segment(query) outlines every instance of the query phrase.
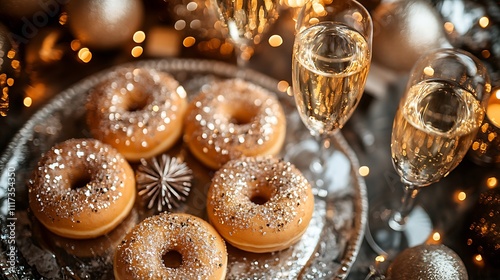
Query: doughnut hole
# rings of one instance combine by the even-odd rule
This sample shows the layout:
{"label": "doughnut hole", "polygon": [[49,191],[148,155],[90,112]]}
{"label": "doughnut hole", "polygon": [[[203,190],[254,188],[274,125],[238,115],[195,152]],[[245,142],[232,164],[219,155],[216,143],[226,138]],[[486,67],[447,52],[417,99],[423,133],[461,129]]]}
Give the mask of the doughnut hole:
{"label": "doughnut hole", "polygon": [[262,187],[257,187],[251,191],[249,197],[251,202],[258,205],[263,205],[269,201],[273,195],[273,193],[269,187],[268,187],[260,186]]}
{"label": "doughnut hole", "polygon": [[222,112],[226,112],[229,122],[235,125],[243,125],[251,123],[252,121],[257,115],[256,109],[252,107],[248,107],[242,106],[238,104],[224,104]]}
{"label": "doughnut hole", "polygon": [[151,101],[151,94],[138,90],[137,90],[130,92],[130,93],[128,98],[124,98],[123,102],[125,111],[132,112],[140,111],[144,109]]}
{"label": "doughnut hole", "polygon": [[79,172],[78,174],[74,174],[76,175],[72,177],[74,178],[70,178],[70,185],[72,190],[75,190],[86,187],[92,180],[92,178],[90,174],[85,172]]}
{"label": "doughnut hole", "polygon": [[76,165],[72,168],[72,173],[69,173],[66,175],[68,179],[68,185],[71,190],[77,190],[85,187],[93,180],[92,174],[94,174],[97,172],[92,167],[81,161],[77,161],[72,164]]}
{"label": "doughnut hole", "polygon": [[172,269],[178,268],[182,265],[183,261],[183,259],[182,255],[179,251],[175,250],[167,250],[162,256],[163,264],[168,268],[174,268]]}

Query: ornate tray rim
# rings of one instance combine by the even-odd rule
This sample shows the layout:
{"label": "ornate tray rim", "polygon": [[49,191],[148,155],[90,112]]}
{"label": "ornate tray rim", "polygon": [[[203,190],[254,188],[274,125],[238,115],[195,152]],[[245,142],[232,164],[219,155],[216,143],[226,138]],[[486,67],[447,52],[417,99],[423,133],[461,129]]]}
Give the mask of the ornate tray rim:
{"label": "ornate tray rim", "polygon": [[[29,119],[10,141],[0,159],[0,166],[2,170],[0,174],[0,182],[7,181],[7,171],[16,161],[18,153],[22,153],[21,148],[30,140],[25,136],[30,134],[39,120],[46,118],[55,110],[59,109],[62,104],[66,104],[78,94],[80,88],[88,88],[103,79],[109,73],[120,67],[150,67],[166,71],[182,71],[205,72],[226,77],[241,78],[255,83],[277,94],[278,81],[266,75],[251,69],[243,69],[233,65],[218,61],[210,60],[168,58],[166,59],[154,59],[131,62],[104,69],[85,78],[59,93],[51,101],[36,112]],[[348,241],[338,271],[334,274],[336,279],[346,279],[356,259],[363,241],[368,212],[368,201],[365,180],[356,172],[352,172],[356,180],[354,196],[353,211],[357,213],[353,222],[353,235]],[[360,165],[356,154],[339,131],[333,136],[350,161],[353,169],[357,170]],[[7,185],[0,185],[0,190],[6,194]],[[0,254],[0,258],[4,264],[6,260],[5,254]],[[4,219],[7,215],[0,209],[0,216]],[[1,245],[6,246],[6,240],[2,238]]]}

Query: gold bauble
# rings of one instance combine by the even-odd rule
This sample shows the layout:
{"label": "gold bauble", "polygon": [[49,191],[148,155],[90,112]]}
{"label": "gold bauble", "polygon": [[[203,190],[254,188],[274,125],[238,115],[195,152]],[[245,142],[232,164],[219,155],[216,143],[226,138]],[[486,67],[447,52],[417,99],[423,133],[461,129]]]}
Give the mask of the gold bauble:
{"label": "gold bauble", "polygon": [[96,49],[110,49],[119,47],[129,40],[132,41],[132,36],[140,27],[142,23],[144,15],[144,7],[142,2],[138,0],[72,0],[67,5],[66,9],[68,16],[68,25],[74,36],[82,42],[85,46]]}
{"label": "gold bauble", "polygon": [[437,12],[427,1],[423,0],[409,1],[400,0],[396,1],[387,1],[383,2],[373,11],[372,16],[374,24],[373,49],[373,58],[374,62],[385,67],[398,72],[409,72],[419,57],[426,52],[439,47],[449,46],[444,33],[442,20]]}
{"label": "gold bauble", "polygon": [[45,7],[48,1],[44,0],[0,0],[0,15],[5,16],[10,18],[14,18],[19,19],[23,17],[28,17],[34,14],[35,12],[44,10],[41,8]]}
{"label": "gold bauble", "polygon": [[421,279],[434,280],[449,279],[464,280],[468,279],[468,274],[465,266],[460,257],[452,250],[448,247],[442,244],[424,244],[409,248],[398,254],[389,267],[387,273],[387,279],[391,280],[404,279],[410,280],[413,279]]}

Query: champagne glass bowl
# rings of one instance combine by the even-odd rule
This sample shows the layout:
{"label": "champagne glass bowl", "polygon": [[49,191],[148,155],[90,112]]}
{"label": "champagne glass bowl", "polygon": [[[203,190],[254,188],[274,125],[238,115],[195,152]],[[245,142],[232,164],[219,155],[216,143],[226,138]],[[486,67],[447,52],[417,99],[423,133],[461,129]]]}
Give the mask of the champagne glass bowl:
{"label": "champagne glass bowl", "polygon": [[343,127],[356,108],[362,96],[371,60],[371,53],[373,24],[369,13],[361,4],[353,0],[340,1],[314,0],[305,4],[298,15],[296,29],[297,33],[294,43],[292,61],[292,73],[293,91],[298,111],[302,121],[316,139],[319,145],[318,152],[312,156],[310,168],[315,186],[317,190],[328,184],[329,179],[325,177],[326,164],[330,155],[328,150],[330,137]]}
{"label": "champagne glass bowl", "polygon": [[393,124],[391,142],[391,156],[394,167],[404,186],[404,192],[399,209],[393,210],[384,202],[374,203],[380,206],[373,210],[369,217],[369,225],[367,233],[367,241],[377,253],[385,255],[390,259],[403,249],[423,243],[432,231],[432,223],[425,211],[420,208],[412,213],[418,193],[424,187],[434,184],[450,173],[462,160],[471,145],[484,117],[484,109],[491,90],[488,73],[484,65],[470,53],[455,49],[437,49],[422,56],[413,67],[405,92],[400,101]]}

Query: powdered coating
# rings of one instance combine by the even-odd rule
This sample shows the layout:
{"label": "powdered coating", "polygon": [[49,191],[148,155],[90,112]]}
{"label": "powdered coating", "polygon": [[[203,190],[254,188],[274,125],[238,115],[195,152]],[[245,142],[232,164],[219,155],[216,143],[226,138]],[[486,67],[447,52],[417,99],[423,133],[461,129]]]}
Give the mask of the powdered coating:
{"label": "powdered coating", "polygon": [[[133,229],[124,239],[117,249],[114,262],[116,279],[224,279],[227,265],[227,253],[223,240],[211,226],[200,218],[187,214],[169,214],[163,211],[161,214],[147,218]],[[178,267],[168,267],[163,263],[162,256],[170,251],[178,251],[182,256],[182,264]]]}

